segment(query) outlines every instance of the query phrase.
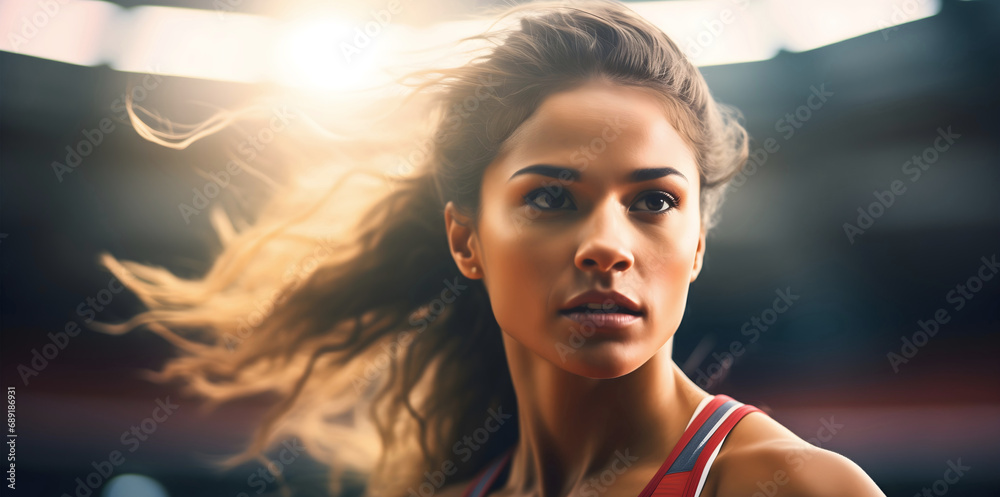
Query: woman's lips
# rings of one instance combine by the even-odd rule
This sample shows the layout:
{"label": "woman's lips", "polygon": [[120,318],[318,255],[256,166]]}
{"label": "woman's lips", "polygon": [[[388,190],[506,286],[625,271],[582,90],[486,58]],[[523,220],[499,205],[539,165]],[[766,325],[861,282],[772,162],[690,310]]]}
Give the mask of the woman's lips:
{"label": "woman's lips", "polygon": [[573,309],[565,311],[560,311],[560,314],[572,320],[582,324],[589,324],[597,328],[613,329],[626,327],[642,319],[641,315],[613,312],[607,313],[599,311],[592,311],[588,312]]}

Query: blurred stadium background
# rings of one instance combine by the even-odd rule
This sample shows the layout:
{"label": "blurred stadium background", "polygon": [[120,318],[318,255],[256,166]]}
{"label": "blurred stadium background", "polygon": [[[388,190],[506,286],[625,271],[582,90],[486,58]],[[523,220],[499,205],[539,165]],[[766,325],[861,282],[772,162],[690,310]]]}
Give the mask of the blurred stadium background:
{"label": "blurred stadium background", "polygon": [[[635,9],[663,27],[701,67],[717,99],[741,109],[752,137],[753,165],[724,206],[721,224],[709,240],[705,271],[691,289],[688,310],[676,340],[674,360],[706,388],[764,408],[799,435],[857,461],[888,495],[919,495],[924,487],[953,496],[1000,496],[1000,278],[994,278],[1000,245],[1000,3],[987,1],[909,0],[819,2],[722,0],[710,2],[629,2]],[[95,264],[100,250],[196,275],[217,247],[205,215],[192,216],[189,225],[177,208],[206,182],[189,164],[190,155],[211,156],[206,148],[181,153],[149,143],[117,118],[129,76],[148,85],[139,100],[182,121],[206,117],[187,103],[196,100],[224,107],[276,90],[328,109],[339,91],[376,81],[380,64],[392,61],[394,47],[444,42],[476,31],[462,16],[492,5],[488,0],[399,2],[391,19],[348,66],[341,45],[354,39],[390,2],[269,2],[249,0],[118,2],[4,0],[0,5],[0,234],[3,388],[15,387],[17,495],[85,495],[77,480],[108,467],[109,453],[120,449],[125,460],[92,491],[93,496],[247,496],[278,489],[257,463],[219,474],[205,461],[241,448],[264,412],[266,399],[249,399],[203,414],[195,401],[139,378],[139,370],[158,367],[171,353],[166,342],[146,332],[111,338],[88,330],[53,348],[50,335],[82,321],[78,305],[113,295],[107,304],[86,304],[100,320],[119,321],[137,310],[131,295],[106,293],[110,277]],[[121,436],[167,398],[181,406],[139,443]],[[290,481],[322,488],[324,470],[302,454],[283,471]],[[97,144],[68,172],[52,168],[88,138]],[[920,331],[943,308],[948,319],[924,344]],[[768,311],[780,291],[799,297],[784,313]],[[938,483],[958,463],[971,468],[956,481]],[[862,226],[863,234],[845,232],[845,223]],[[773,323],[752,333],[753,319]],[[888,196],[897,180],[906,191]],[[732,361],[728,350],[746,350]]]}

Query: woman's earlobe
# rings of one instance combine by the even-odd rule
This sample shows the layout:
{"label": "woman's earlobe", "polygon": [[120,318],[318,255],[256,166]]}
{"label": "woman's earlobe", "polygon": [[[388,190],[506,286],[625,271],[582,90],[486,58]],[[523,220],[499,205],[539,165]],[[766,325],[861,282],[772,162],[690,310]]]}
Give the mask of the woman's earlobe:
{"label": "woman's earlobe", "polygon": [[690,281],[688,281],[693,283],[696,280],[702,269],[704,260],[706,237],[706,232],[702,230],[699,237],[698,246],[696,250]]}
{"label": "woman's earlobe", "polygon": [[445,205],[444,215],[450,252],[456,264],[465,277],[472,279],[477,279],[483,277],[479,269],[480,263],[475,247],[474,232],[469,218],[458,211],[454,204],[450,201]]}

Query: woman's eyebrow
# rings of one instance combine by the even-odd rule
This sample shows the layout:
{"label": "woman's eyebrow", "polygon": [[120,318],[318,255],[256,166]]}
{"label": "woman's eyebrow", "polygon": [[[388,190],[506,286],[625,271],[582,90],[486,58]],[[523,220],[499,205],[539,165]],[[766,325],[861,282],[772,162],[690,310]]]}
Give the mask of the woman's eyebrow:
{"label": "woman's eyebrow", "polygon": [[[535,164],[521,169],[515,172],[508,180],[508,182],[518,175],[525,174],[537,174],[554,178],[566,177],[569,181],[573,182],[578,181],[582,173],[578,170],[569,167],[544,164]],[[688,179],[679,171],[673,167],[665,166],[667,167],[649,168],[643,168],[634,170],[629,174],[629,182],[641,182],[656,179],[670,175],[676,175],[687,181]]]}

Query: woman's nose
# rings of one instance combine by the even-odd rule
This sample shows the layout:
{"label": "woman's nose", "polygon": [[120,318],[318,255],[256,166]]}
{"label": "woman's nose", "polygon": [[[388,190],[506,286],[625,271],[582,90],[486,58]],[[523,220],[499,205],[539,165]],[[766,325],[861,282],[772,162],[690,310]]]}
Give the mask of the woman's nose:
{"label": "woman's nose", "polygon": [[627,224],[628,220],[626,209],[616,202],[606,202],[600,206],[596,206],[582,222],[581,229],[581,242],[576,254],[575,261],[576,266],[582,270],[587,271],[597,270],[601,272],[607,272],[613,270],[624,271],[632,267],[634,263],[634,257],[630,246],[631,242]]}

